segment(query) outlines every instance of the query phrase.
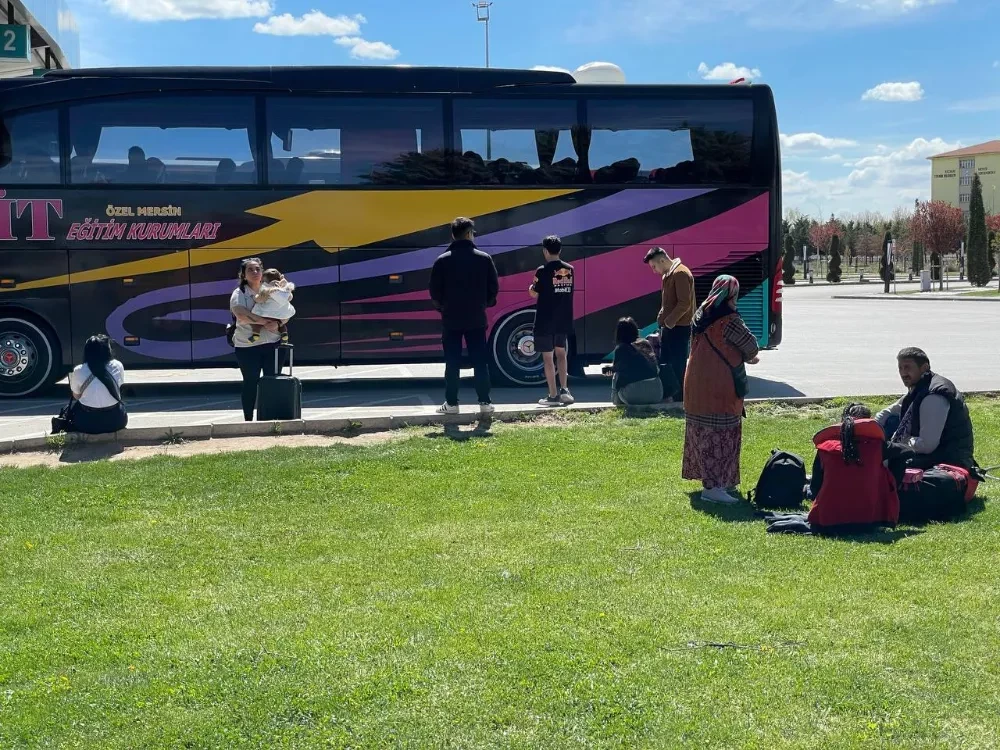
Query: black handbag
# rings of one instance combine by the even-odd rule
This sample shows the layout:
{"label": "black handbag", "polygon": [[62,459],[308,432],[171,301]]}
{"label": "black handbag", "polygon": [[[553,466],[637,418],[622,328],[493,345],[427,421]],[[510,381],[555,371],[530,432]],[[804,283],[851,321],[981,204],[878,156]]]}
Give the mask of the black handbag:
{"label": "black handbag", "polygon": [[707,333],[705,333],[705,338],[708,344],[729,369],[730,369],[736,394],[741,399],[746,397],[749,393],[749,384],[745,364],[742,360],[738,366],[731,365],[729,361],[712,342]]}
{"label": "black handbag", "polygon": [[68,404],[61,409],[58,415],[51,418],[51,434],[54,435],[71,431],[73,423],[73,407],[77,403],[71,394]]}
{"label": "black handbag", "polygon": [[[71,390],[69,401],[51,421],[51,435],[74,431],[74,416],[75,408],[78,402],[74,397]],[[81,397],[86,390],[94,380],[94,376],[92,374],[85,382],[81,391]]]}
{"label": "black handbag", "polygon": [[226,338],[227,342],[230,347],[234,347],[234,338],[236,331],[236,327],[237,323],[235,315],[234,315],[231,322],[226,327]]}

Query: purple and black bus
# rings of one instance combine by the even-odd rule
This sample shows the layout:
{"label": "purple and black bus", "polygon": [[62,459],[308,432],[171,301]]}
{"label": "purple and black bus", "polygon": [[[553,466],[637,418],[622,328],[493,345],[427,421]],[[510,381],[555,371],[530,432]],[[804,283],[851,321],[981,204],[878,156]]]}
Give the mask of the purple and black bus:
{"label": "purple and black bus", "polygon": [[565,259],[578,269],[572,359],[576,369],[607,358],[617,318],[627,314],[652,327],[659,305],[659,281],[641,261],[649,247],[661,246],[693,269],[699,299],[719,273],[733,273],[743,287],[740,310],[764,347],[781,341],[780,158],[775,108],[770,88],[756,85],[595,85],[578,83],[569,73],[490,69],[310,67],[306,68],[173,68],[55,71],[38,78],[0,81],[0,397],[20,397],[38,392],[66,375],[88,337],[104,331],[117,342],[121,359],[131,368],[232,366],[235,358],[224,337],[239,259],[257,255],[295,282],[297,315],[289,326],[301,364],[411,363],[441,360],[439,319],[426,294],[431,264],[449,243],[449,222],[458,214],[476,219],[479,246],[494,257],[502,280],[498,304],[490,312],[490,348],[497,377],[509,383],[531,385],[543,377],[532,339],[533,303],[527,292],[545,235],[561,235]]}

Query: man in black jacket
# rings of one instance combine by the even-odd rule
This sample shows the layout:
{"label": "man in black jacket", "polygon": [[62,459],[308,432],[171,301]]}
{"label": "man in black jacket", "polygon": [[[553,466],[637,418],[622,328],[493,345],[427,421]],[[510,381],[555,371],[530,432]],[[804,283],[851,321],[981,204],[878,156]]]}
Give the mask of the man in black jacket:
{"label": "man in black jacket", "polygon": [[452,222],[451,231],[453,240],[448,250],[437,259],[432,267],[430,283],[430,296],[435,308],[441,312],[443,328],[442,341],[446,366],[445,375],[446,401],[437,411],[441,414],[455,414],[459,413],[458,396],[463,339],[475,372],[475,385],[482,414],[491,414],[495,410],[491,403],[489,365],[486,336],[487,322],[486,309],[496,305],[499,288],[498,274],[491,256],[477,249],[473,241],[475,232],[472,220],[460,216]]}
{"label": "man in black jacket", "polygon": [[948,464],[970,470],[975,466],[974,453],[975,445],[973,427],[964,398],[953,383],[933,371],[927,354],[919,348],[906,348],[897,355],[898,371],[907,393],[895,404],[877,415],[876,419],[886,432],[892,443],[911,449],[914,454],[907,464],[914,468],[927,469],[940,464]]}

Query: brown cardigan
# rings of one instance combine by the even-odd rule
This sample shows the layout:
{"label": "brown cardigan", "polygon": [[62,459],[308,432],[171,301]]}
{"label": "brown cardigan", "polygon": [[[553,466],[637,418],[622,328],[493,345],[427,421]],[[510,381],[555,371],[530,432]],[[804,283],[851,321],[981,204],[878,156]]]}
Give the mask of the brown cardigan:
{"label": "brown cardigan", "polygon": [[671,329],[677,326],[691,326],[696,309],[694,279],[690,270],[684,264],[680,263],[671,271],[663,275],[661,307],[657,321],[660,327]]}

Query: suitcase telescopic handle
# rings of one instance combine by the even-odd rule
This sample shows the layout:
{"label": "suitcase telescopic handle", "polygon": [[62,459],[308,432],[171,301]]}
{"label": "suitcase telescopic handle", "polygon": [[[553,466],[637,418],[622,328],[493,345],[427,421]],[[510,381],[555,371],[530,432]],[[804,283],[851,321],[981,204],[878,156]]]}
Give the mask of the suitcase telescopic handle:
{"label": "suitcase telescopic handle", "polygon": [[294,358],[294,346],[290,344],[283,345],[279,345],[275,350],[275,374],[280,376],[281,372],[279,365],[279,353],[283,350],[288,351],[289,361],[289,376],[293,376]]}

